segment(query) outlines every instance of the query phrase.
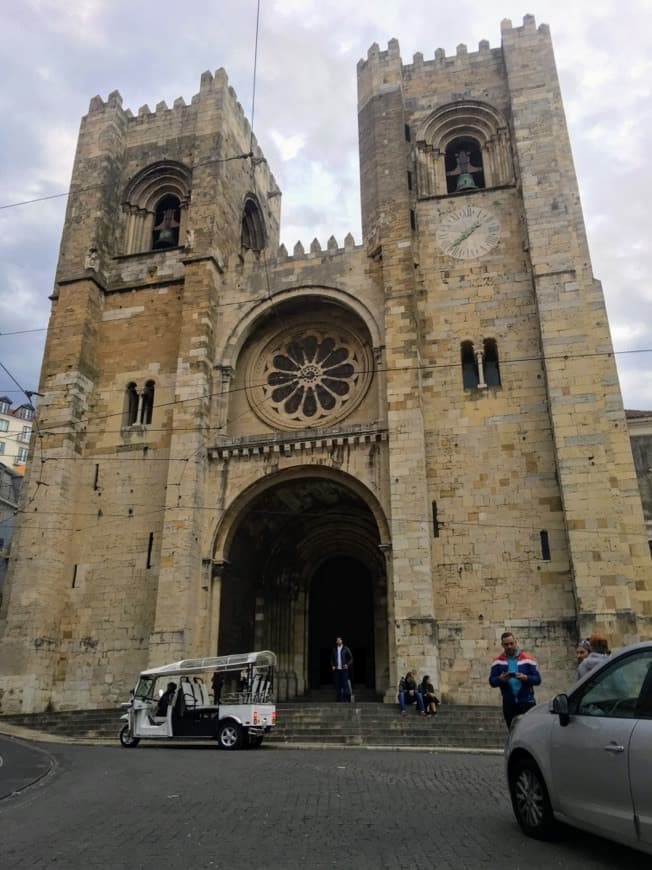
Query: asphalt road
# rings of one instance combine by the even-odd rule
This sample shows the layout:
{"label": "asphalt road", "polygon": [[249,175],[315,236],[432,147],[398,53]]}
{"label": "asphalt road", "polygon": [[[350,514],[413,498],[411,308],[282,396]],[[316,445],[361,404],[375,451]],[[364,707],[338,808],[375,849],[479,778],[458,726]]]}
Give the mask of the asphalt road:
{"label": "asphalt road", "polygon": [[50,754],[37,746],[7,737],[0,736],[0,800],[16,794],[38,781],[49,773],[54,762]]}
{"label": "asphalt road", "polygon": [[0,862],[4,868],[167,868],[224,868],[230,870],[269,868],[454,868],[547,868],[650,868],[650,857],[569,829],[554,843],[537,843],[524,837],[514,822],[504,786],[501,757],[442,753],[350,750],[296,750],[267,748],[229,753],[206,747],[142,744],[137,748],[48,745],[53,770],[28,789],[0,800]]}

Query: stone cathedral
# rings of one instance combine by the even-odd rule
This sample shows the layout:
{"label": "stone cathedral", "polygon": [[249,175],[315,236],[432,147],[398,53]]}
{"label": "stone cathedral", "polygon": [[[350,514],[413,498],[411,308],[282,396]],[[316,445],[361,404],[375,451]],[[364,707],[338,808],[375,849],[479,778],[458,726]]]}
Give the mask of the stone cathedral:
{"label": "stone cathedral", "polygon": [[539,659],[546,696],[569,685],[574,666],[573,643],[594,630],[606,631],[614,648],[652,635],[652,586],[650,558],[601,287],[592,270],[549,30],[527,15],[519,27],[503,21],[501,44],[402,61],[396,39],[357,64],[363,239],[278,245],[281,193],[224,71],[206,72],[192,101],[125,111],[119,92],[93,99],[81,125],[55,282],[40,389],[43,394],[0,621],[1,712],[103,707],[125,699],[139,669],[183,658],[269,648],[279,655],[278,699],[291,699],[330,682],[329,653],[336,635],[343,635],[353,651],[355,686],[394,702],[397,680],[408,669],[429,674],[447,702],[489,703],[488,666],[505,626]]}

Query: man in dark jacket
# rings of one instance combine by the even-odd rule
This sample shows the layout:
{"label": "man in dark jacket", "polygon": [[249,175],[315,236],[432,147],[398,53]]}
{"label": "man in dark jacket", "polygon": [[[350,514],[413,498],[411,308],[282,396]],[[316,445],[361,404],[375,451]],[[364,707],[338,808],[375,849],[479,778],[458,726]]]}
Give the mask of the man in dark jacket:
{"label": "man in dark jacket", "polygon": [[426,715],[422,694],[418,690],[416,681],[412,672],[407,672],[405,676],[400,680],[399,684],[398,699],[400,707],[400,716],[407,716],[406,705],[416,704],[419,715],[425,717]]}
{"label": "man in dark jacket", "polygon": [[512,632],[505,631],[501,636],[502,653],[495,658],[491,666],[489,681],[490,685],[495,688],[500,688],[502,695],[503,714],[508,729],[514,717],[525,713],[536,704],[533,687],[541,683],[541,679],[535,659],[529,654],[518,650],[517,643]]}
{"label": "man in dark jacket", "polygon": [[331,665],[335,682],[336,694],[336,701],[341,702],[350,702],[351,696],[350,674],[353,661],[353,657],[349,648],[345,646],[341,637],[336,637],[336,644],[331,653]]}

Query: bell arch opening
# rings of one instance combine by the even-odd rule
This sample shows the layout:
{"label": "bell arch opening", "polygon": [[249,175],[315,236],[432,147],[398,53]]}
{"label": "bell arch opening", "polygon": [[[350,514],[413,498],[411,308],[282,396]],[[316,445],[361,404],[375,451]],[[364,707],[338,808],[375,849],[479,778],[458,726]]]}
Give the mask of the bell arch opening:
{"label": "bell arch opening", "polygon": [[219,581],[218,655],[255,649],[272,649],[278,656],[277,699],[294,699],[308,692],[332,687],[330,652],[340,634],[354,654],[354,690],[370,699],[383,694],[389,682],[387,579],[378,526],[369,506],[362,497],[337,479],[307,476],[275,483],[246,504],[237,518]]}

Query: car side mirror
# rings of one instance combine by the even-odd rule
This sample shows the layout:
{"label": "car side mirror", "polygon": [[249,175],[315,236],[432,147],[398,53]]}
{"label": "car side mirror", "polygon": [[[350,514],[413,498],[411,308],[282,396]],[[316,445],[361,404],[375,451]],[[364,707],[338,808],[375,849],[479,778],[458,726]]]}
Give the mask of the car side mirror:
{"label": "car side mirror", "polygon": [[559,716],[560,726],[565,727],[569,724],[570,720],[568,696],[564,693],[556,695],[552,700],[551,705],[551,712]]}

